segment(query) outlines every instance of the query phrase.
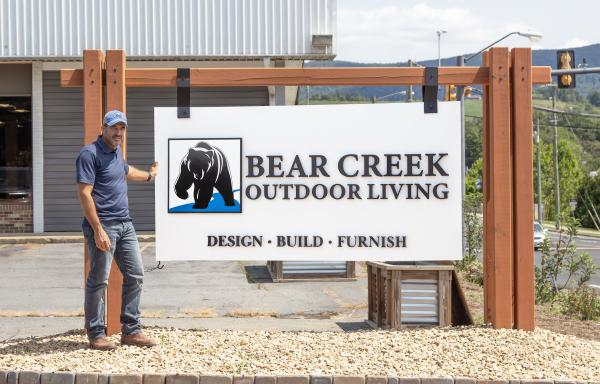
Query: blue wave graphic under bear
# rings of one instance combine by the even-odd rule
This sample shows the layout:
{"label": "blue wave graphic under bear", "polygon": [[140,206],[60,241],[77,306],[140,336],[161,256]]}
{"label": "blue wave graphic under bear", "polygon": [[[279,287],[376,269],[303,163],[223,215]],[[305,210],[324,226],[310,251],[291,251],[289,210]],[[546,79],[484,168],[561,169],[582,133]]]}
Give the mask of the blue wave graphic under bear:
{"label": "blue wave graphic under bear", "polygon": [[[178,213],[185,212],[190,213],[208,212],[212,213],[227,212],[241,212],[241,208],[238,200],[234,198],[235,206],[226,206],[223,198],[220,193],[214,193],[208,207],[203,209],[199,209],[193,208],[194,203],[190,203],[181,205],[175,207],[169,208],[168,213]],[[240,191],[240,188],[233,191],[234,194]]]}

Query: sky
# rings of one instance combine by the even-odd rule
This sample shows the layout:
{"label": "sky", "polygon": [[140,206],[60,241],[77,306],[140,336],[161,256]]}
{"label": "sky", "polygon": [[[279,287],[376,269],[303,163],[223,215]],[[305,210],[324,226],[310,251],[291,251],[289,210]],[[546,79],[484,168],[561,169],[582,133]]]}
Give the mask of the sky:
{"label": "sky", "polygon": [[433,0],[427,1],[397,0],[337,0],[337,59],[361,62],[401,62],[411,59],[415,60],[436,59],[438,55],[438,41],[436,30],[447,30],[441,37],[441,57],[450,57],[479,50],[506,34],[515,31],[533,31],[542,33],[544,37],[539,42],[531,42],[526,38],[512,35],[498,46],[544,48],[552,49],[582,46],[600,42],[600,0],[571,0],[567,1],[545,0],[504,0],[500,1],[478,0]]}

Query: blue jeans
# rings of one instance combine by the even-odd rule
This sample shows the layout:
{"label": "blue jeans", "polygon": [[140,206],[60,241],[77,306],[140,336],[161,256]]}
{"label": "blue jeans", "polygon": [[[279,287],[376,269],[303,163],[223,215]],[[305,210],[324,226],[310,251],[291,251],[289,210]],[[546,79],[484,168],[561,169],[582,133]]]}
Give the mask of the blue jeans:
{"label": "blue jeans", "polygon": [[86,282],[85,295],[85,326],[89,338],[96,338],[105,336],[105,306],[104,299],[113,257],[123,276],[121,317],[120,315],[122,334],[127,335],[141,332],[140,313],[139,309],[144,275],[143,266],[136,233],[131,221],[109,220],[102,221],[102,225],[111,242],[111,249],[105,252],[96,247],[93,230],[86,220],[82,227],[89,253],[90,265],[90,271]]}

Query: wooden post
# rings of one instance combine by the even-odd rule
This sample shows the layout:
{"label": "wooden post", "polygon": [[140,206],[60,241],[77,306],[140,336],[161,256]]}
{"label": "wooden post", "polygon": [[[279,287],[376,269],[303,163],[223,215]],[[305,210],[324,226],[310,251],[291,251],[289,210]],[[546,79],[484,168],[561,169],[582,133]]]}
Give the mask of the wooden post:
{"label": "wooden post", "polygon": [[532,331],[535,327],[534,268],[534,254],[533,245],[534,241],[533,224],[534,220],[533,193],[532,99],[531,58],[531,48],[516,48],[511,51],[512,93],[512,133],[514,150],[513,167],[513,208],[514,216],[513,220],[514,248],[514,318],[515,328]]}
{"label": "wooden post", "polygon": [[[488,324],[492,322],[491,311],[491,298],[493,294],[492,273],[490,250],[492,231],[488,231],[488,226],[493,214],[490,208],[490,149],[489,140],[490,132],[489,109],[489,85],[483,85],[483,106],[482,110],[483,132],[483,224],[484,228],[483,239],[483,259],[484,277],[483,281],[484,287],[484,322]],[[489,67],[489,52],[482,53],[482,63],[484,67]]]}
{"label": "wooden post", "polygon": [[[126,87],[125,82],[126,62],[124,50],[107,50],[106,55],[106,111],[115,110],[119,110],[126,113]],[[121,145],[123,156],[126,160],[127,156],[127,131]]]}
{"label": "wooden post", "polygon": [[374,321],[374,315],[373,317],[374,307],[374,297],[373,299],[374,291],[374,280],[372,275],[373,273],[373,269],[371,265],[367,265],[367,273],[368,295],[368,320],[370,321]]}
{"label": "wooden post", "polygon": [[376,272],[377,296],[377,325],[380,327],[384,326],[386,317],[385,312],[385,289],[384,291],[385,274],[382,268],[377,268]]}
{"label": "wooden post", "polygon": [[398,330],[402,329],[402,313],[401,309],[402,295],[401,289],[402,285],[402,271],[398,271],[394,270],[392,274],[390,293],[392,297],[392,306],[390,311],[392,312],[391,321],[390,325],[392,329],[396,329]]}
{"label": "wooden post", "polygon": [[452,308],[451,297],[451,289],[452,271],[440,270],[438,273],[438,317],[440,326],[446,326],[451,325],[451,312]]}
{"label": "wooden post", "polygon": [[488,147],[483,150],[489,152],[489,201],[492,217],[488,218],[484,231],[490,242],[487,255],[491,274],[491,295],[488,296],[491,312],[492,325],[496,328],[513,328],[513,283],[512,262],[513,258],[512,203],[512,145],[510,127],[511,116],[509,52],[507,48],[491,48],[489,56],[489,128]]}
{"label": "wooden post", "polygon": [[356,269],[356,261],[347,261],[346,264],[346,278],[351,279],[355,278],[356,276],[355,267]]}
{"label": "wooden post", "polygon": [[[126,109],[125,66],[126,67],[124,50],[108,50],[106,54],[106,111],[117,109],[125,113]],[[114,259],[113,259],[108,285],[106,305],[106,315],[107,335],[113,335],[120,332],[120,318],[122,302],[122,291],[123,277]],[[121,145],[123,156],[126,160],[127,155],[126,142],[127,133],[126,133]]]}
{"label": "wooden post", "polygon": [[[102,51],[96,50],[84,50],[83,57],[83,71],[84,75],[83,84],[84,106],[84,146],[95,141],[101,130],[103,115],[103,103],[102,74],[104,63],[104,57]],[[84,241],[84,287],[90,270],[89,255],[87,245]]]}
{"label": "wooden post", "polygon": [[393,290],[392,281],[392,270],[385,270],[385,294],[386,306],[385,304],[386,312],[386,318],[385,323],[391,327],[393,320],[393,314],[392,305],[393,307],[392,301],[393,295],[392,288]]}

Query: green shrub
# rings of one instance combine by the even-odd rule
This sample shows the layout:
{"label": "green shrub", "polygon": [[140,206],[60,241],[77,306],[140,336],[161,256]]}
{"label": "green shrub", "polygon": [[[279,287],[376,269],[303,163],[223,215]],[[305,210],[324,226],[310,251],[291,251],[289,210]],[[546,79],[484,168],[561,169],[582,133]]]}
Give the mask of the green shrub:
{"label": "green shrub", "polygon": [[[577,253],[575,242],[573,240],[577,233],[576,228],[578,223],[577,220],[569,216],[564,216],[560,219],[564,226],[558,231],[559,238],[555,245],[551,245],[548,239],[545,240],[541,250],[542,256],[540,265],[535,268],[536,285],[535,290],[536,303],[544,303],[553,301],[560,292],[565,289],[578,290],[588,281],[598,268],[594,263],[590,255],[586,253]],[[567,275],[566,279],[561,278],[562,282],[559,282],[559,278],[563,273]]]}
{"label": "green shrub", "polygon": [[566,290],[557,296],[557,300],[560,304],[561,312],[566,315],[579,318],[581,320],[595,320],[600,319],[600,296],[596,293],[594,289],[584,286],[583,286],[574,291]]}
{"label": "green shrub", "polygon": [[471,194],[466,195],[464,203],[464,251],[462,260],[456,262],[455,266],[457,270],[463,272],[466,280],[479,285],[483,285],[483,267],[480,258],[482,252],[483,238],[483,224],[481,212],[482,194],[476,192]]}

